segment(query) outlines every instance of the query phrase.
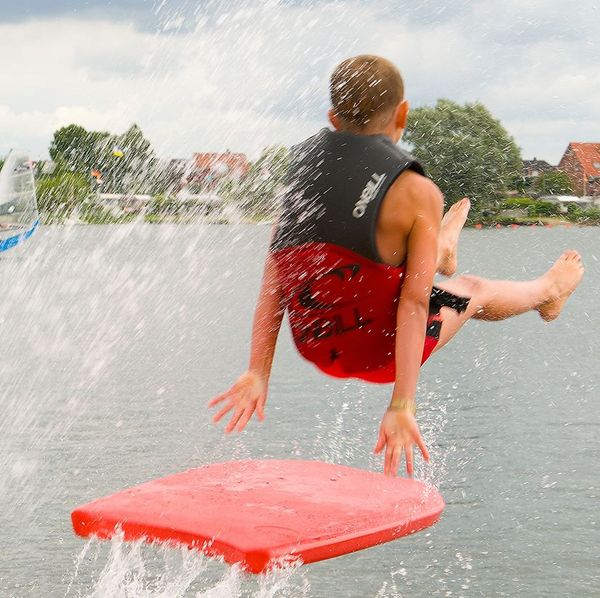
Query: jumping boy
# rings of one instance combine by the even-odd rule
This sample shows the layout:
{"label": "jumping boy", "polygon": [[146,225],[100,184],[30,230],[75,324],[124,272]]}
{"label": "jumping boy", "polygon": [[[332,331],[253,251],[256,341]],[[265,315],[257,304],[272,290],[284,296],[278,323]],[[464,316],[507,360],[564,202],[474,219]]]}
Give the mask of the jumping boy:
{"label": "jumping boy", "polygon": [[434,273],[453,275],[456,269],[456,246],[470,206],[468,198],[456,203],[442,219],[443,199],[440,191],[414,159],[396,146],[406,126],[408,109],[400,73],[388,60],[364,54],[344,61],[335,70],[329,83],[332,107],[328,114],[333,130],[325,129],[292,149],[285,192],[266,263],[254,319],[249,368],[228,391],[212,400],[208,406],[223,405],[213,419],[216,423],[232,411],[225,432],[242,431],[254,413],[263,421],[271,366],[282,318],[287,309],[294,340],[300,353],[327,374],[338,377],[354,377],[373,382],[393,382],[392,398],[381,422],[375,453],[385,450],[384,473],[395,475],[404,452],[408,474],[413,473],[413,444],[417,445],[426,461],[429,457],[415,418],[417,381],[420,366],[431,354],[443,347],[470,318],[494,321],[536,310],[545,322],[556,318],[583,275],[583,264],[577,251],[566,251],[545,274],[536,279],[522,282],[488,280],[463,275],[433,286]]}

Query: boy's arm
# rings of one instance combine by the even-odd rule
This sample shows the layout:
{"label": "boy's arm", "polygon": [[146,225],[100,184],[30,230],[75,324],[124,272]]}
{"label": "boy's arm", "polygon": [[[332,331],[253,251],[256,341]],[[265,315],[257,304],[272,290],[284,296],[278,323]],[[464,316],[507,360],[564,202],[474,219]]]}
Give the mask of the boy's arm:
{"label": "boy's arm", "polygon": [[385,461],[384,470],[386,474],[395,474],[404,451],[408,473],[412,475],[413,467],[412,447],[416,442],[427,461],[428,453],[415,420],[415,397],[424,344],[430,297],[437,261],[437,242],[443,208],[442,195],[433,183],[424,180],[414,189],[415,195],[410,203],[415,206],[414,220],[407,241],[407,256],[405,264],[405,276],[401,291],[397,313],[396,341],[395,350],[396,376],[390,405],[383,419],[375,452],[379,453],[385,447]]}
{"label": "boy's arm", "polygon": [[220,421],[229,411],[234,410],[230,420],[225,428],[225,432],[242,431],[256,410],[259,420],[263,420],[269,380],[276,343],[284,312],[281,289],[274,260],[269,252],[266,259],[263,277],[254,317],[249,364],[248,369],[234,384],[228,391],[210,401],[209,408],[225,401],[225,406],[212,418],[214,422]]}
{"label": "boy's arm", "polygon": [[392,398],[391,407],[405,401],[414,402],[425,338],[430,296],[437,264],[437,245],[443,207],[443,200],[435,185],[427,186],[427,195],[419,197],[418,208],[413,225],[408,237],[404,279],[401,291],[397,313],[396,346],[396,378]]}
{"label": "boy's arm", "polygon": [[269,380],[276,343],[284,312],[282,301],[282,294],[274,259],[269,252],[266,260],[262,283],[254,315],[249,366],[249,370],[260,376],[265,382]]}

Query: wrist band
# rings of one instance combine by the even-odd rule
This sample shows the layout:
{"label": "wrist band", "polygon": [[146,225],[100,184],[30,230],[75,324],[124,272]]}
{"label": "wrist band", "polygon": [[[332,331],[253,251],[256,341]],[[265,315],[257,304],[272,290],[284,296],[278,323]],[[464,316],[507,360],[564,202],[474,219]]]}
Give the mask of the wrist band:
{"label": "wrist band", "polygon": [[414,400],[405,399],[401,399],[396,401],[392,401],[388,409],[395,411],[400,411],[409,410],[414,416],[417,410],[416,403]]}

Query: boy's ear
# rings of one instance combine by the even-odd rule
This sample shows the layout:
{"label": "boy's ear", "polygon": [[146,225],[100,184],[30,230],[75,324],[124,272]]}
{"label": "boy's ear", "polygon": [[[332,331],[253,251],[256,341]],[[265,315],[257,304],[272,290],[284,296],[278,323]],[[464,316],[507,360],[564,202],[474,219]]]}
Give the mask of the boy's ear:
{"label": "boy's ear", "polygon": [[407,100],[402,100],[398,106],[396,110],[396,127],[403,130],[406,129],[407,121],[409,110],[409,104]]}
{"label": "boy's ear", "polygon": [[334,129],[338,131],[342,129],[342,127],[341,123],[339,119],[336,115],[333,109],[330,109],[327,114],[328,114],[328,119],[334,128]]}

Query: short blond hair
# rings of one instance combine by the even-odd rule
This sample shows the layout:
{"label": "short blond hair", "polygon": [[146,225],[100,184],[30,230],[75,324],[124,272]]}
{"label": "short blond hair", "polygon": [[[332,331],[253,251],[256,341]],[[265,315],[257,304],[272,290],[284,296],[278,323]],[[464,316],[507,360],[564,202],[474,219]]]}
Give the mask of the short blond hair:
{"label": "short blond hair", "polygon": [[360,55],[345,60],[337,66],[332,74],[330,82],[330,94],[333,112],[346,128],[364,129],[370,125],[385,125],[391,117],[391,113],[404,98],[404,84],[399,71],[391,62],[381,57],[370,55]]}

